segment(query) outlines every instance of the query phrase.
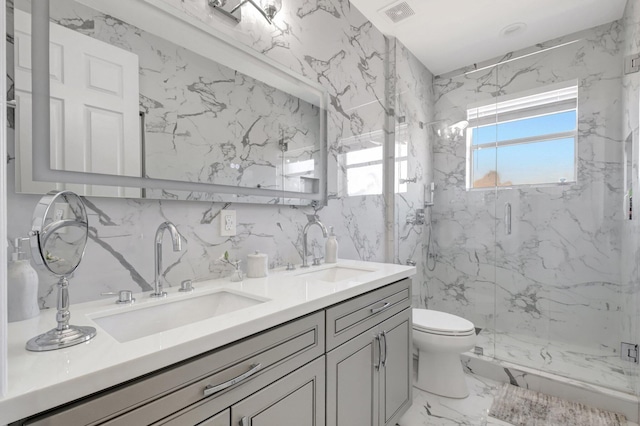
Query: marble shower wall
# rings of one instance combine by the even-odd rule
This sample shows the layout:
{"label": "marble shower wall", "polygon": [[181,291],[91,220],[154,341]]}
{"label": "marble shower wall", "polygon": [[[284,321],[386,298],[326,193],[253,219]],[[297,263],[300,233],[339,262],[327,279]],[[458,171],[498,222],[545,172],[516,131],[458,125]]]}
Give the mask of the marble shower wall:
{"label": "marble shower wall", "polygon": [[[345,151],[342,140],[356,135],[384,130],[385,114],[385,37],[346,0],[287,0],[271,26],[247,6],[243,12],[243,21],[236,26],[218,17],[207,5],[207,0],[165,0],[166,2],[231,35],[241,42],[326,87],[330,97],[328,119],[330,200],[328,206],[316,210],[324,224],[335,226],[340,246],[340,257],[384,262],[385,244],[385,199],[382,194],[350,197],[341,194],[338,158]],[[162,221],[169,220],[175,223],[186,240],[182,253],[173,253],[167,245],[164,255],[168,285],[176,286],[184,279],[204,280],[229,275],[230,270],[216,260],[227,250],[232,257],[243,259],[256,249],[268,253],[271,267],[292,262],[301,263],[302,243],[301,231],[307,221],[306,214],[315,212],[312,207],[301,207],[173,201],[128,200],[89,197],[87,201],[90,224],[90,237],[84,260],[70,282],[72,303],[99,298],[99,292],[123,289],[150,290],[153,282],[153,242],[156,228]],[[14,164],[10,161],[8,215],[10,237],[25,236],[30,228],[30,218],[39,197],[13,193]],[[218,215],[223,208],[237,210],[238,234],[234,237],[220,237]],[[54,278],[41,275],[41,307],[55,306]],[[309,235],[315,254],[324,253],[324,240],[315,228]]]}
{"label": "marble shower wall", "polygon": [[[640,341],[640,282],[640,213],[636,206],[632,220],[622,220],[622,238],[621,281],[623,285],[623,302],[622,341],[636,343]],[[639,178],[640,162],[639,128],[640,122],[640,73],[624,75],[622,81],[623,86],[622,95],[622,136],[625,144],[630,144],[632,148],[628,159],[630,167],[625,173],[625,181],[631,184],[633,195],[640,194]],[[640,53],[640,0],[628,0],[622,22],[624,26],[624,40],[622,44],[622,54],[626,56]],[[640,370],[637,364],[627,363],[626,373],[631,379],[631,385],[637,395],[640,394]]]}
{"label": "marble shower wall", "polygon": [[[465,118],[467,105],[480,102],[493,102],[496,98],[575,79],[579,85],[577,163],[577,182],[563,186],[541,186],[467,191],[465,187],[466,141],[452,142],[438,138],[434,144],[434,173],[436,185],[436,203],[434,209],[436,268],[433,273],[427,272],[429,296],[425,302],[428,307],[454,313],[470,319],[478,326],[525,334],[613,351],[618,349],[620,340],[619,332],[625,294],[620,275],[622,204],[623,194],[620,120],[621,110],[620,99],[623,27],[619,21],[536,46],[538,50],[577,40],[567,45],[501,64],[493,68],[434,80],[436,119],[448,119],[454,122]],[[512,204],[513,234],[506,236],[504,230],[504,205],[508,202]],[[510,59],[520,55],[516,52],[502,59]]]}
{"label": "marble shower wall", "polygon": [[[432,74],[420,61],[399,42],[396,42],[396,92],[395,109],[396,115],[395,134],[397,179],[407,179],[405,184],[398,183],[398,190],[395,195],[395,254],[397,263],[405,264],[408,260],[416,262],[417,273],[413,278],[413,304],[418,307],[426,297],[428,288],[425,274],[427,257],[426,251],[429,229],[427,225],[415,223],[416,211],[424,208],[425,189],[433,180],[432,158],[433,146],[433,136],[427,123],[433,121],[433,103]],[[431,213],[428,208],[425,213],[427,222]]]}

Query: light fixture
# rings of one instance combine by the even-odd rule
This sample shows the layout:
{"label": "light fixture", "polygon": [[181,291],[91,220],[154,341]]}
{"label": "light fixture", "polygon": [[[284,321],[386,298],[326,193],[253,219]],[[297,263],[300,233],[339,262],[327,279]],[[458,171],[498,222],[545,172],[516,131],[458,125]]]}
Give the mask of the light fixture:
{"label": "light fixture", "polygon": [[469,126],[469,122],[467,120],[463,120],[447,126],[447,120],[439,120],[434,122],[426,124],[431,124],[446,123],[435,130],[436,134],[440,137],[444,138],[445,140],[458,142],[465,134],[465,129]]}
{"label": "light fixture", "polygon": [[240,20],[237,17],[233,16],[235,12],[239,10],[244,4],[249,3],[254,6],[263,17],[271,24],[273,19],[278,12],[278,8],[273,0],[268,0],[264,1],[264,7],[260,5],[254,0],[243,0],[234,7],[228,12],[223,9],[226,3],[221,0],[209,0],[208,4],[212,7],[217,8],[238,21]]}
{"label": "light fixture", "polygon": [[222,0],[208,0],[209,6],[215,8],[227,16],[238,22],[241,20],[240,9],[244,4],[249,3],[254,6],[263,17],[271,24],[276,14],[278,13],[279,9],[276,3],[277,0],[259,0],[265,6],[262,6],[254,0],[242,0],[230,10],[227,10],[227,7],[232,6],[228,3],[236,3]]}
{"label": "light fixture", "polygon": [[264,7],[262,7],[258,4],[257,4],[255,0],[243,0],[236,6],[231,10],[231,14],[237,10],[242,6],[247,3],[249,3],[254,6],[265,19],[271,24],[273,19],[278,11],[273,1],[267,1]]}

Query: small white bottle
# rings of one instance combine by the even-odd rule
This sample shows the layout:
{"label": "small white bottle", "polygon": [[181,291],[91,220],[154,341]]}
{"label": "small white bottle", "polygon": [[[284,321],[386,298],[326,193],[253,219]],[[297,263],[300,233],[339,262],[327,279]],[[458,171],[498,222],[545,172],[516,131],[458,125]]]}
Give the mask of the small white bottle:
{"label": "small white bottle", "polygon": [[330,234],[326,242],[325,247],[325,263],[337,263],[338,251],[338,243],[336,237],[334,233],[334,228],[330,226]]}
{"label": "small white bottle", "polygon": [[8,298],[7,302],[8,318],[9,322],[20,321],[38,316],[40,312],[38,304],[38,275],[31,265],[29,260],[25,253],[21,251],[21,238],[15,239],[14,251],[8,264],[7,272]]}

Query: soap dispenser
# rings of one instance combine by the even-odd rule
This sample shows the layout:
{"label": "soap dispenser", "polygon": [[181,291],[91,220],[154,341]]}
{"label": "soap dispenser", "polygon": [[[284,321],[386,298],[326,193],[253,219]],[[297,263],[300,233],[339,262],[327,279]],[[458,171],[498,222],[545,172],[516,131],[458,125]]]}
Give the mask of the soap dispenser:
{"label": "soap dispenser", "polygon": [[338,251],[338,243],[335,235],[333,225],[330,228],[330,234],[325,244],[325,263],[337,263]]}
{"label": "soap dispenser", "polygon": [[38,297],[38,275],[31,265],[29,259],[21,249],[22,241],[28,240],[28,238],[16,238],[14,241],[13,252],[11,255],[11,259],[8,263],[7,274],[8,296],[7,304],[8,310],[8,321],[11,322],[19,321],[35,317],[39,314]]}

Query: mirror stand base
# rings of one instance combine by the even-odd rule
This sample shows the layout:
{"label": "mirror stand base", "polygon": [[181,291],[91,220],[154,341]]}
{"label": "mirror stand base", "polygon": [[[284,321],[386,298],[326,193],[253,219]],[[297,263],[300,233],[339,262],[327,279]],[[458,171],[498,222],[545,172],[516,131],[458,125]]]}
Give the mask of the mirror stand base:
{"label": "mirror stand base", "polygon": [[43,334],[37,336],[29,340],[26,345],[26,350],[38,352],[61,349],[88,341],[97,335],[95,327],[79,326],[75,326],[71,325],[62,330],[53,329]]}

